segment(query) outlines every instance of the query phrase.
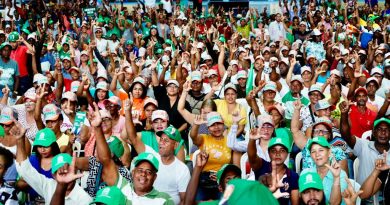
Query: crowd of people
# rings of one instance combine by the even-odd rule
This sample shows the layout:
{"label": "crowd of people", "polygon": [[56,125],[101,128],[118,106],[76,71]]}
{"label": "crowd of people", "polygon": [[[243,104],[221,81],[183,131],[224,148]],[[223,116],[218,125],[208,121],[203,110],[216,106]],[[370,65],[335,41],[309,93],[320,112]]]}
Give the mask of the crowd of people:
{"label": "crowd of people", "polygon": [[132,7],[124,7],[123,2],[114,4],[106,0],[68,0],[60,4],[55,1],[32,0],[27,4],[4,0],[5,8],[0,20],[0,203],[7,205],[22,204],[72,205],[94,204],[117,205],[134,204],[163,205],[218,204],[279,204],[286,205],[311,204],[381,204],[390,205],[390,156],[388,156],[390,135],[390,3],[379,4],[374,0],[364,2],[332,0],[314,1],[279,0],[279,12],[255,8],[238,8],[232,9],[211,5],[203,7],[201,1],[187,2],[168,0],[145,0]]}

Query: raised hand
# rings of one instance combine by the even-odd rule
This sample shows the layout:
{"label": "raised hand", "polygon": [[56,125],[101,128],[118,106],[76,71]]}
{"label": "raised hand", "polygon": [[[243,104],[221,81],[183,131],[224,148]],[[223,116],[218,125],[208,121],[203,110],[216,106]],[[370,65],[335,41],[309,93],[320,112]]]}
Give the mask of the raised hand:
{"label": "raised hand", "polygon": [[36,94],[37,98],[41,99],[42,98],[49,92],[45,92],[45,87],[43,85],[39,85],[38,90],[37,88]]}
{"label": "raised hand", "polygon": [[131,111],[132,107],[132,101],[133,103],[132,96],[130,93],[131,97],[129,95],[129,99],[126,99],[124,103],[124,107],[125,111]]}
{"label": "raised hand", "polygon": [[203,168],[206,164],[208,160],[209,155],[203,150],[197,155],[196,162],[196,166],[199,167],[203,169]]}
{"label": "raised hand", "polygon": [[348,113],[350,108],[350,103],[348,101],[344,101],[340,103],[339,106],[341,113]]}
{"label": "raised hand", "polygon": [[298,99],[293,103],[295,111],[296,110],[300,110],[303,106],[300,99],[300,95],[298,95]]}
{"label": "raised hand", "polygon": [[273,195],[276,199],[289,196],[289,192],[281,193],[280,188],[284,187],[283,180],[288,175],[285,175],[282,177],[279,176],[279,174],[277,174],[277,169],[276,162],[274,161],[271,162],[272,170],[271,174],[272,180],[272,182],[270,186],[269,185],[269,189],[273,194]]}
{"label": "raised hand", "polygon": [[6,84],[4,88],[2,90],[3,96],[8,96],[10,92],[10,90],[7,84]]}
{"label": "raised hand", "polygon": [[363,190],[359,190],[358,192],[355,191],[353,186],[348,178],[345,178],[346,182],[347,182],[348,186],[342,194],[343,199],[346,205],[355,205],[356,203],[356,201],[359,196],[359,195],[363,193]]}
{"label": "raised hand", "polygon": [[201,125],[206,123],[202,117],[201,115],[195,115],[194,122],[195,125]]}
{"label": "raised hand", "polygon": [[183,85],[183,91],[185,92],[189,92],[191,90],[190,81],[187,80]]}
{"label": "raised hand", "polygon": [[335,156],[332,156],[331,165],[327,164],[324,165],[331,171],[331,172],[334,178],[340,177],[341,169],[341,168],[339,164],[334,157]]}
{"label": "raised hand", "polygon": [[17,139],[22,139],[24,136],[26,132],[26,129],[20,124],[22,123],[20,123],[14,119],[14,121],[13,119],[14,124],[10,131],[11,136],[12,136]]}
{"label": "raised hand", "polygon": [[252,128],[250,131],[249,138],[255,140],[259,139],[260,138],[262,137],[260,136],[258,128]]}
{"label": "raised hand", "polygon": [[91,115],[91,119],[90,124],[95,127],[99,127],[101,125],[102,121],[101,115],[100,114],[98,105],[94,102],[93,104],[94,108],[94,110],[92,114]]}
{"label": "raised hand", "polygon": [[62,183],[69,183],[79,178],[83,177],[83,175],[82,173],[76,174],[75,163],[76,159],[76,155],[77,154],[73,153],[72,161],[70,165],[65,164],[63,167],[59,168],[57,172],[55,173],[56,177],[55,178],[57,182]]}
{"label": "raised hand", "polygon": [[385,171],[390,169],[390,165],[387,164],[387,151],[383,151],[385,152],[377,159],[376,158],[375,165],[375,169],[381,171]]}

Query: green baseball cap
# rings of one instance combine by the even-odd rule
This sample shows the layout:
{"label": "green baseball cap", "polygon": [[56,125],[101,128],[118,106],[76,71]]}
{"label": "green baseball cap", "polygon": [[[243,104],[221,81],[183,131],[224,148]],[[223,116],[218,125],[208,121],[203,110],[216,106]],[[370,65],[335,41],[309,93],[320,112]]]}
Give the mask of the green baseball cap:
{"label": "green baseball cap", "polygon": [[299,183],[299,192],[301,193],[306,190],[308,189],[312,189],[323,190],[323,185],[322,180],[319,174],[315,172],[309,172],[302,174],[299,178],[298,185]]}
{"label": "green baseball cap", "polygon": [[147,161],[148,162],[158,171],[159,167],[159,162],[157,158],[152,154],[150,153],[144,152],[140,154],[134,159],[134,167],[138,166],[139,163],[143,161]]}
{"label": "green baseball cap", "polygon": [[163,49],[159,48],[161,49],[157,49],[156,54],[162,54],[163,53]]}
{"label": "green baseball cap", "polygon": [[48,22],[49,25],[53,24],[54,22],[51,18]]}
{"label": "green baseball cap", "polygon": [[231,190],[230,186],[234,189],[231,195],[227,197],[227,201],[229,205],[255,204],[260,205],[278,205],[278,202],[268,188],[262,184],[257,181],[252,181],[241,179],[233,179],[228,182],[229,186],[225,189],[227,190]]}
{"label": "green baseball cap", "polygon": [[11,32],[8,37],[9,42],[17,42],[15,41],[19,40],[19,33],[15,31],[13,32]]}
{"label": "green baseball cap", "polygon": [[45,128],[40,130],[39,130],[36,135],[35,139],[33,143],[33,146],[37,146],[48,147],[53,143],[56,142],[56,136],[54,132],[49,128]]}
{"label": "green baseball cap", "polygon": [[386,124],[390,125],[390,119],[382,117],[382,118],[379,119],[374,121],[374,128],[379,124],[383,122],[388,123]]}
{"label": "green baseball cap", "polygon": [[268,146],[268,150],[274,146],[279,145],[280,145],[286,148],[289,153],[291,150],[291,144],[288,138],[289,137],[281,136],[277,136],[273,138],[270,141]]}
{"label": "green baseball cap", "polygon": [[0,45],[0,49],[1,51],[4,47],[8,46],[12,48],[10,44],[7,42],[5,42]]}
{"label": "green baseball cap", "polygon": [[275,133],[276,137],[280,137],[284,138],[284,140],[289,144],[285,144],[290,146],[286,148],[290,149],[289,150],[290,153],[292,146],[293,142],[293,138],[292,133],[289,129],[285,128],[277,128],[276,130],[275,128]]}
{"label": "green baseball cap", "polygon": [[23,32],[27,34],[28,35],[32,33],[26,28],[23,28],[22,31]]}
{"label": "green baseball cap", "polygon": [[220,180],[224,177],[223,176],[226,172],[226,171],[230,170],[234,171],[239,174],[240,177],[241,175],[241,169],[235,165],[231,164],[224,164],[218,171],[216,174],[217,179],[217,183],[220,184]]}
{"label": "green baseball cap", "polygon": [[227,42],[226,41],[226,38],[222,35],[219,37],[219,41],[223,43]]}
{"label": "green baseball cap", "polygon": [[314,137],[314,138],[309,140],[307,147],[310,152],[310,150],[312,145],[314,144],[318,144],[323,147],[330,148],[331,148],[331,147],[329,143],[325,137]]}
{"label": "green baseball cap", "polygon": [[157,132],[156,134],[161,137],[162,134],[164,134],[168,136],[169,138],[178,142],[180,142],[182,140],[180,132],[173,126],[171,125],[169,126],[165,129],[162,131]]}
{"label": "green baseball cap", "polygon": [[110,150],[115,156],[119,158],[123,156],[124,152],[124,148],[122,142],[115,136],[110,136],[106,141],[108,145]]}
{"label": "green baseball cap", "polygon": [[126,205],[127,203],[126,197],[124,195],[120,189],[114,186],[108,186],[98,191],[95,198],[91,204],[90,202],[90,205],[98,203],[103,203],[107,205]]}
{"label": "green baseball cap", "polygon": [[5,135],[4,129],[3,126],[0,125],[0,137],[4,137]]}
{"label": "green baseball cap", "polygon": [[72,158],[69,154],[65,153],[63,153],[56,155],[52,160],[52,169],[51,171],[53,175],[59,168],[60,168],[66,164],[69,164],[69,166],[72,162]]}

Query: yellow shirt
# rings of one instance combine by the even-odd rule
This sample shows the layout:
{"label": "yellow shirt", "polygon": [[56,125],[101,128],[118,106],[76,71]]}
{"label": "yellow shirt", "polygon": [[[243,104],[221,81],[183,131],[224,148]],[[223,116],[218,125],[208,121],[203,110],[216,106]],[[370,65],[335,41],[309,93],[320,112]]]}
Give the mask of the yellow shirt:
{"label": "yellow shirt", "polygon": [[207,162],[203,170],[204,171],[218,171],[224,164],[231,163],[232,152],[231,150],[227,145],[227,137],[224,137],[220,139],[216,139],[216,138],[211,136],[211,135],[202,134],[198,136],[203,138],[203,144],[199,146],[200,150],[205,150],[209,155],[208,161]]}
{"label": "yellow shirt", "polygon": [[58,140],[56,141],[60,149],[62,146],[68,146],[69,140],[69,136],[65,134],[62,134],[60,138],[56,139]]}
{"label": "yellow shirt", "polygon": [[229,112],[228,107],[228,103],[224,100],[223,100],[218,99],[213,101],[217,104],[217,109],[218,113],[220,113],[223,120],[224,120],[224,124],[228,127],[228,132],[230,131],[230,127],[231,127],[233,123],[232,114],[234,112],[237,110],[239,111],[240,115],[243,119],[237,124],[241,125],[245,125],[246,123],[246,108],[237,103],[235,108]]}

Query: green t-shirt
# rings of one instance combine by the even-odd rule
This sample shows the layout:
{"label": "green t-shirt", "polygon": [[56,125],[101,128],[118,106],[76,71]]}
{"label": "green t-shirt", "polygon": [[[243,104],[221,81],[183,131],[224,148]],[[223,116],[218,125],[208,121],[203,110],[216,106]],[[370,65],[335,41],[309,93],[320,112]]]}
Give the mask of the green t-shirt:
{"label": "green t-shirt", "polygon": [[0,69],[2,72],[2,74],[0,76],[0,89],[4,88],[6,84],[8,86],[12,93],[13,92],[14,84],[14,77],[19,76],[19,71],[17,62],[11,59],[6,63],[1,59],[0,60]]}
{"label": "green t-shirt", "polygon": [[[290,128],[290,125],[292,117],[294,111],[294,107],[293,103],[298,99],[294,97],[293,97],[291,93],[291,91],[289,91],[282,99],[282,101],[285,105],[285,109],[286,127]],[[304,98],[301,94],[301,99],[300,99],[302,104],[306,106],[311,102],[305,97]]]}

